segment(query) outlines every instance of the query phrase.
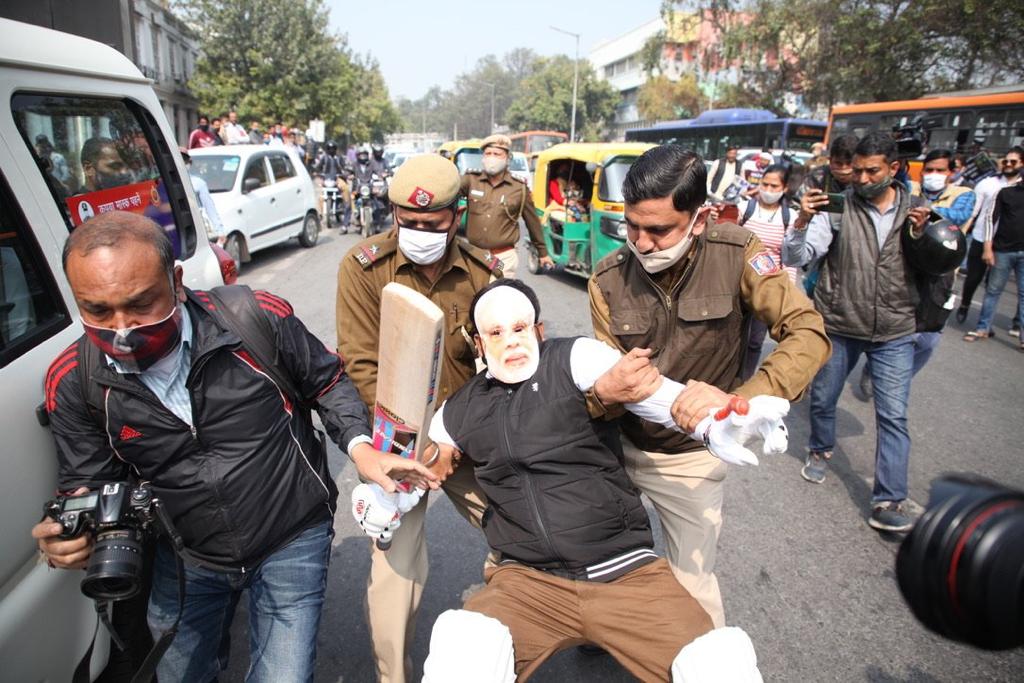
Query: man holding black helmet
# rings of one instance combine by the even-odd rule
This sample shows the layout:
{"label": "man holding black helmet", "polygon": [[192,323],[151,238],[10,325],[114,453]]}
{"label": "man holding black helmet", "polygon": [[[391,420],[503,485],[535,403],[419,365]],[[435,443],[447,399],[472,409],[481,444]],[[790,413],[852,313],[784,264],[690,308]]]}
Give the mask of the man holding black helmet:
{"label": "man holding black helmet", "polygon": [[878,530],[902,532],[913,526],[903,507],[908,491],[907,473],[910,450],[907,412],[913,368],[919,297],[916,282],[919,271],[908,263],[931,245],[930,240],[921,239],[931,210],[913,200],[903,186],[893,181],[899,167],[895,142],[889,134],[870,133],[857,144],[852,163],[852,187],[844,192],[845,204],[836,230],[828,215],[820,212],[829,201],[823,194],[807,202],[810,221],[797,221],[787,233],[783,247],[784,264],[798,266],[821,262],[821,274],[814,293],[815,306],[821,314],[834,352],[814,380],[811,395],[811,436],[802,476],[813,484],[822,482],[835,445],[835,411],[845,380],[863,353],[870,359],[878,429],[872,511],[868,524]]}

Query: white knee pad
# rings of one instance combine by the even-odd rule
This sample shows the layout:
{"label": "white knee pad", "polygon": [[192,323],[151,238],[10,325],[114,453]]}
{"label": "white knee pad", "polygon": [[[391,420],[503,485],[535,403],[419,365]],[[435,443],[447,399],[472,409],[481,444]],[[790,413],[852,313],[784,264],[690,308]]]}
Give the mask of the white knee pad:
{"label": "white knee pad", "polygon": [[676,657],[671,668],[673,683],[762,683],[762,678],[757,667],[755,650],[749,637],[742,629],[735,627],[723,627],[711,631],[694,640],[683,648]]}
{"label": "white knee pad", "polygon": [[428,657],[424,663],[422,683],[515,683],[513,640],[509,629],[498,620],[479,613],[463,610],[447,610],[439,616],[433,626]]}

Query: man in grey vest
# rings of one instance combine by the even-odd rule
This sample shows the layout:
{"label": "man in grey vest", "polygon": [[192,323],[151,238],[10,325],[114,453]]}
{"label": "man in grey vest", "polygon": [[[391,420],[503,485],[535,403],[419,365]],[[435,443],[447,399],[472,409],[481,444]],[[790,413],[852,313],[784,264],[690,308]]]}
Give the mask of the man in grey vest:
{"label": "man in grey vest", "polygon": [[906,532],[914,525],[903,506],[908,494],[908,465],[910,449],[907,415],[914,354],[918,295],[915,283],[916,271],[909,265],[900,231],[909,231],[912,238],[920,237],[929,215],[929,208],[915,205],[903,185],[892,181],[900,165],[891,135],[872,132],[859,142],[854,153],[852,187],[844,191],[845,207],[837,221],[820,211],[828,200],[821,197],[799,215],[785,238],[782,254],[785,265],[802,266],[821,261],[820,276],[814,292],[814,304],[825,320],[825,328],[832,345],[832,356],[813,381],[811,396],[811,433],[807,456],[801,475],[812,484],[824,481],[826,463],[835,448],[835,407],[846,379],[863,353],[870,359],[877,427],[876,459],[871,513],[868,524],[879,531]]}

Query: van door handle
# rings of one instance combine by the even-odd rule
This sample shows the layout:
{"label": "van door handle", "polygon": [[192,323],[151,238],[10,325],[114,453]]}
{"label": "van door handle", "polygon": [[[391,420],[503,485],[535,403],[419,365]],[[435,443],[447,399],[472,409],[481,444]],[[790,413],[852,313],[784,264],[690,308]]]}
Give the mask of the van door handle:
{"label": "van door handle", "polygon": [[271,202],[269,203],[275,203],[276,201],[276,197],[271,197],[269,201]]}

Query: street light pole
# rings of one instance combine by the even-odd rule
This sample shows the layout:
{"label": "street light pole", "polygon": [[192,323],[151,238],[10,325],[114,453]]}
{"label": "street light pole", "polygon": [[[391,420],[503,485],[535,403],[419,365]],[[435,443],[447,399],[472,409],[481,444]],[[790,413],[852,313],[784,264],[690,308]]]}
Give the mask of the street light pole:
{"label": "street light pole", "polygon": [[481,82],[481,83],[491,88],[491,110],[490,129],[489,134],[493,134],[495,126],[495,83]]}
{"label": "street light pole", "polygon": [[579,48],[580,34],[572,32],[552,26],[550,26],[551,29],[564,34],[569,35],[575,38],[575,49],[574,70],[573,87],[570,142],[575,142],[576,138],[575,134],[578,84]]}

